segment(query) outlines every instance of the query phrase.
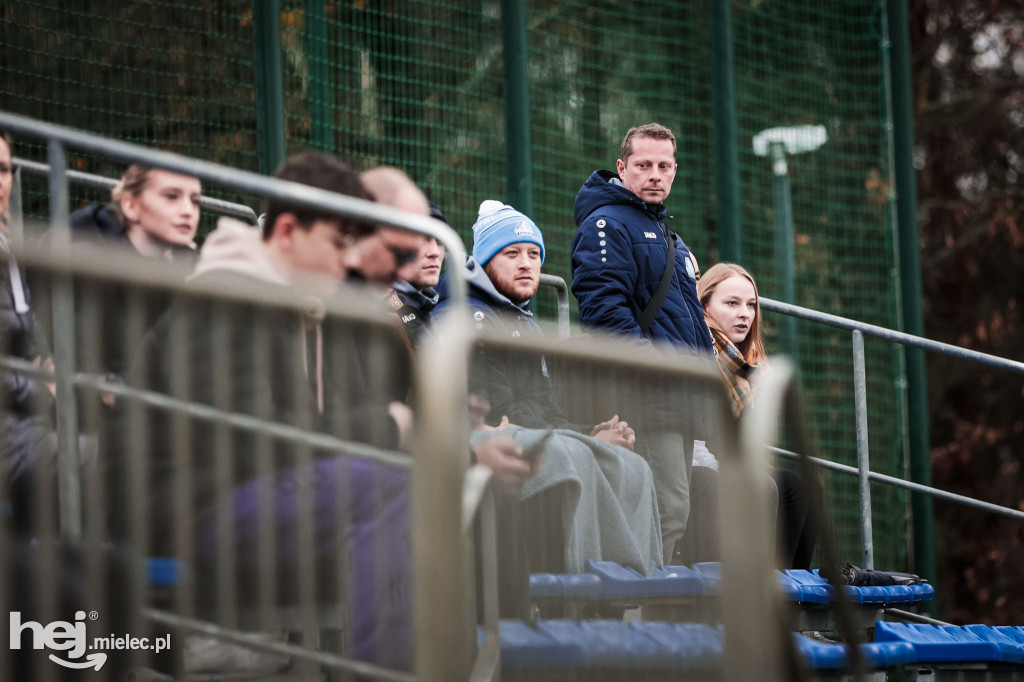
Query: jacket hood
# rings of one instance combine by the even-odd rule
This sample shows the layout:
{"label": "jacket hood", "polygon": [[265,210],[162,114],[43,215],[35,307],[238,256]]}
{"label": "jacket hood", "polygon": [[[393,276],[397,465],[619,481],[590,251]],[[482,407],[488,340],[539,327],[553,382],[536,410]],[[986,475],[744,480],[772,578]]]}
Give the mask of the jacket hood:
{"label": "jacket hood", "polygon": [[263,243],[259,230],[236,220],[223,218],[218,221],[218,227],[206,238],[194,271],[189,279],[192,280],[208,274],[228,272],[275,284],[287,286],[289,281],[280,267],[275,264]]}
{"label": "jacket hood", "polygon": [[399,279],[395,281],[394,289],[417,302],[417,307],[423,310],[430,311],[436,306],[439,300],[439,293],[432,287],[427,287],[421,290],[417,289],[414,285],[404,280]]}
{"label": "jacket hood", "polygon": [[474,298],[493,307],[513,310],[528,317],[532,317],[532,312],[528,310],[529,300],[520,305],[514,304],[509,298],[497,291],[483,267],[478,264],[472,256],[467,255],[464,268],[459,272],[452,273],[456,268],[451,269],[443,275],[438,287],[440,302],[449,300],[450,289],[448,282],[448,277],[460,274],[466,279],[468,286],[468,294],[470,299]]}
{"label": "jacket hood", "polygon": [[109,207],[101,204],[93,204],[74,211],[69,217],[69,222],[73,235],[92,238],[100,237],[111,238],[127,238],[127,232],[114,213]]}
{"label": "jacket hood", "polygon": [[663,204],[649,204],[643,201],[631,191],[624,187],[620,178],[617,173],[606,170],[595,170],[579,190],[574,203],[574,218],[578,227],[590,215],[595,211],[608,205],[625,204],[630,204],[647,213],[657,220],[662,220],[667,212]]}

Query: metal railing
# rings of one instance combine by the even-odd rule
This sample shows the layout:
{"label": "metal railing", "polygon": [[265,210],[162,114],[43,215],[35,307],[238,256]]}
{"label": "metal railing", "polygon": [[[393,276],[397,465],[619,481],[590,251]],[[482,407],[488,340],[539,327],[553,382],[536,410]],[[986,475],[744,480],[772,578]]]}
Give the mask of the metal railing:
{"label": "metal railing", "polygon": [[540,285],[553,288],[555,291],[557,306],[558,338],[562,340],[568,339],[571,334],[570,307],[569,302],[567,285],[564,279],[558,276],[549,274],[542,273],[540,279]]}
{"label": "metal railing", "polygon": [[[62,539],[75,543],[88,539],[83,532],[83,485],[79,473],[81,424],[82,404],[78,392],[89,391],[123,400],[130,405],[148,406],[180,415],[174,419],[195,419],[212,423],[219,434],[234,429],[264,434],[258,437],[293,440],[299,449],[345,447],[348,452],[392,465],[408,466],[410,462],[378,449],[307,432],[299,425],[262,423],[248,415],[177,401],[161,395],[110,382],[106,376],[79,371],[76,365],[79,349],[76,325],[76,278],[90,277],[105,281],[137,281],[174,290],[181,285],[171,273],[162,274],[159,267],[125,258],[113,264],[99,254],[71,253],[68,220],[68,183],[85,179],[67,170],[66,147],[134,163],[143,163],[241,191],[316,209],[349,218],[386,225],[435,238],[444,245],[454,262],[464,259],[464,248],[457,234],[441,222],[350,197],[105,138],[0,112],[0,126],[18,136],[43,140],[48,146],[47,171],[52,239],[48,250],[21,254],[37,273],[50,272],[53,320],[54,372],[40,374],[56,383],[58,517]],[[310,660],[342,670],[384,679],[409,680],[412,676],[336,656],[325,658],[313,651]],[[224,300],[247,301],[266,307],[295,305],[294,301],[275,300],[274,293],[261,290],[259,300],[251,301],[252,291],[225,288],[216,293]],[[465,306],[466,283],[457,277],[452,283],[452,298],[457,311]],[[138,341],[143,330],[139,313],[131,313],[128,322]],[[226,595],[235,593],[220,569],[213,580]],[[428,518],[429,505],[420,498],[414,518]],[[38,370],[10,358],[3,364],[33,373]],[[179,618],[174,622],[197,631],[204,629],[193,620]],[[413,561],[428,573],[437,574],[419,555]],[[329,307],[326,312],[343,318],[354,313]],[[132,518],[133,535],[138,538],[140,520]],[[96,344],[87,332],[80,341],[87,346]],[[278,651],[295,655],[294,647],[277,647]],[[428,597],[429,589],[414,596],[417,600]],[[228,606],[228,614],[235,614],[235,606]],[[305,535],[300,544],[313,541]],[[417,466],[412,476],[421,477]],[[218,566],[233,566],[230,560]]]}
{"label": "metal railing", "polygon": [[[106,418],[98,397],[118,401],[130,427],[131,487],[137,495],[130,507],[106,510],[123,516],[129,527],[125,546],[141,550],[156,539],[147,528],[147,499],[153,492],[145,471],[153,469],[139,453],[166,446],[174,453],[173,487],[182,498],[173,507],[176,529],[173,555],[197,575],[169,586],[161,607],[148,605],[126,624],[117,624],[139,635],[155,624],[177,632],[205,635],[311,666],[397,682],[415,679],[410,673],[351,659],[336,651],[320,650],[311,641],[293,645],[250,633],[240,602],[255,599],[255,623],[280,622],[273,580],[251,594],[240,594],[234,577],[244,560],[235,556],[231,524],[217,526],[217,533],[227,533],[214,549],[216,570],[204,573],[196,567],[197,551],[188,537],[201,520],[182,491],[204,479],[190,480],[195,466],[189,441],[199,432],[211,437],[204,445],[219,454],[217,477],[224,461],[230,466],[255,459],[256,479],[274,472],[265,454],[270,443],[287,443],[298,468],[313,463],[312,452],[342,453],[398,471],[414,469],[409,455],[305,426],[301,417],[292,422],[274,421],[231,404],[226,405],[141,387],[135,380],[149,373],[147,365],[131,369],[125,383],[112,381],[107,374],[81,371],[47,374],[28,362],[4,357],[0,365],[51,380],[70,373],[82,419],[74,422],[83,434],[108,433],[107,446],[119,442],[103,426]],[[310,315],[310,300],[278,287],[260,286],[258,282],[217,281],[216,289],[202,290],[182,282],[178,273],[157,264],[91,251],[69,256],[35,246],[18,254],[33,276],[35,303],[54,295],[57,281],[67,278],[80,303],[69,324],[82,330],[80,353],[87,361],[114,340],[105,334],[103,305],[111,293],[127,292],[123,323],[115,332],[141,346],[142,314],[156,299],[150,294],[173,294],[176,304],[205,302],[226,314],[202,317],[203,329],[212,330],[211,375],[199,379],[217,395],[232,387],[222,372],[245,352],[223,342],[222,326],[234,310],[257,311],[239,320],[265,373],[286,364],[286,359],[268,354],[268,336],[281,313],[303,320]],[[83,509],[91,521],[68,546],[104,546],[111,541],[106,528],[97,519],[125,481],[60,461],[58,475],[61,488],[74,478],[80,498],[62,501],[60,515],[71,514],[71,525],[60,519],[62,532],[70,525],[81,526]],[[322,325],[339,324],[355,327],[368,335],[378,361],[372,369],[390,368],[408,352],[391,319],[370,298],[320,303],[317,315]],[[99,610],[114,610],[117,603],[145,604],[145,585],[125,583],[115,592],[104,585],[90,564],[73,567],[77,575],[61,575],[63,564],[54,564],[41,571],[39,585],[52,585],[66,579],[83,585],[84,593]],[[187,350],[197,342],[185,329],[171,330],[170,377],[174,383],[196,372]],[[321,625],[313,615],[317,605],[313,591],[300,592],[298,605],[303,635],[309,637]],[[296,542],[297,557],[313,557],[316,553],[311,519],[301,515]],[[174,426],[168,443],[160,443],[152,415],[168,415]],[[224,434],[250,434],[255,451],[239,451]],[[212,588],[215,603],[209,613],[200,610],[202,590]],[[221,487],[218,479],[218,505],[238,492]],[[314,585],[312,568],[299,568],[303,584]],[[259,535],[260,552],[268,551],[273,532]],[[37,501],[47,497],[43,480],[35,481]],[[300,404],[301,395],[285,385],[284,393]],[[126,654],[145,666],[146,654]],[[344,347],[327,351],[326,358],[337,357]],[[287,380],[301,382],[307,379],[297,373]],[[102,456],[116,459],[116,447]],[[273,498],[265,507],[272,510],[278,502]]]}
{"label": "metal railing", "polygon": [[[257,215],[253,209],[244,205],[207,196],[202,196],[200,200],[200,209],[221,215],[242,219],[250,224],[255,225],[257,220]],[[118,180],[80,171],[68,170],[66,174],[69,183],[86,187],[104,190],[110,190],[117,185]],[[20,171],[37,176],[48,177],[50,173],[49,165],[15,157],[13,164],[16,172]],[[20,176],[16,174],[12,194],[20,198],[21,194]]]}
{"label": "metal railing", "polygon": [[[398,211],[385,206],[291,182],[284,181],[115,140],[6,113],[0,112],[0,126],[15,135],[44,140],[48,147],[48,176],[52,245],[58,254],[70,250],[67,147],[95,153],[133,163],[140,163],[195,177],[201,180],[274,199],[333,213],[343,217],[383,224],[435,238],[444,245],[453,262],[461,262],[465,254],[461,239],[451,228],[439,221]],[[79,458],[77,439],[70,434],[78,434],[78,409],[74,388],[82,384],[74,369],[75,335],[73,324],[74,296],[67,280],[55,282],[54,303],[54,358],[57,386],[58,459],[62,471],[73,471]],[[74,540],[81,536],[80,514],[75,511],[82,496],[74,476],[61,477],[59,495],[64,536]],[[451,295],[455,306],[465,305],[467,284],[459,278],[453,278],[451,288]]]}
{"label": "metal railing", "polygon": [[[450,315],[440,320],[434,340],[423,347],[417,369],[421,426],[414,455],[418,474],[414,494],[424,504],[412,535],[435,570],[432,574],[416,573],[416,594],[424,594],[423,608],[417,611],[417,673],[427,680],[495,679],[498,661],[493,601],[485,601],[485,629],[482,647],[474,654],[476,635],[466,533],[472,510],[481,505],[488,514],[484,476],[473,482],[467,459],[450,453],[464,451],[469,435],[467,421],[451,416],[464,411],[468,402],[467,371],[472,353],[484,347],[505,359],[512,353],[544,358],[550,371],[565,371],[566,361],[585,363],[593,373],[592,383],[576,390],[592,396],[596,385],[613,394],[610,377],[616,370],[632,378],[646,372],[690,395],[708,412],[722,435],[723,465],[720,517],[729,541],[722,557],[724,589],[721,606],[726,636],[722,679],[781,679],[781,631],[765,624],[781,623],[779,593],[772,569],[772,534],[767,527],[764,448],[752,445],[769,437],[757,423],[738,433],[720,377],[712,364],[668,349],[646,355],[624,339],[588,337],[569,347],[554,341],[508,337],[476,331],[464,316]],[[785,387],[789,374],[783,360],[775,382]],[[484,547],[492,550],[494,542],[484,533]],[[445,501],[453,499],[465,500],[460,508]]]}
{"label": "metal railing", "polygon": [[[972,361],[1024,375],[1024,363],[907,334],[882,327],[812,310],[762,297],[760,301],[762,309],[850,331],[852,344],[856,431],[856,448],[858,465],[854,467],[811,457],[811,461],[818,467],[858,477],[858,492],[862,546],[862,561],[865,568],[874,568],[874,555],[870,482],[876,482],[1008,517],[1024,520],[1024,511],[990,503],[899,478],[870,471],[869,427],[867,414],[866,365],[864,350],[864,335],[961,359]],[[554,288],[558,297],[558,326],[560,339],[569,338],[569,310],[565,280],[553,275],[542,275],[541,284]],[[773,451],[788,459],[798,458],[798,453],[772,447]]]}
{"label": "metal railing", "polygon": [[[762,297],[760,303],[763,309],[793,317],[850,331],[852,339],[858,467],[854,468],[822,460],[813,460],[820,466],[844,473],[856,474],[858,478],[861,523],[862,559],[865,568],[874,568],[874,559],[870,483],[874,481],[1013,518],[1024,519],[1024,511],[993,504],[871,471],[868,438],[866,379],[867,374],[864,351],[864,335],[911,347],[971,361],[1024,375],[1024,363],[1011,360],[915,336],[894,330],[808,309]],[[794,453],[777,450],[782,456],[793,457]]]}

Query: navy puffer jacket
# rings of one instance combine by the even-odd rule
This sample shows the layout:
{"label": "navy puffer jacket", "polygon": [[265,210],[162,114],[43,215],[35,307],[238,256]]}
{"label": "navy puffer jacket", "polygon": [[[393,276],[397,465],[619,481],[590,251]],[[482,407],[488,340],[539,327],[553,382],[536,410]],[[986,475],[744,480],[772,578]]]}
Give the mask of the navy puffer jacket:
{"label": "navy puffer jacket", "polygon": [[[713,346],[698,297],[688,249],[682,239],[667,230],[664,222],[666,211],[663,205],[646,203],[622,185],[618,175],[609,171],[600,170],[594,172],[581,188],[575,200],[574,215],[578,227],[572,245],[572,290],[578,301],[581,326],[669,343],[711,355]],[[675,270],[668,293],[646,336],[642,334],[638,322],[644,309],[656,291],[664,273],[668,252],[667,233],[676,239]]]}

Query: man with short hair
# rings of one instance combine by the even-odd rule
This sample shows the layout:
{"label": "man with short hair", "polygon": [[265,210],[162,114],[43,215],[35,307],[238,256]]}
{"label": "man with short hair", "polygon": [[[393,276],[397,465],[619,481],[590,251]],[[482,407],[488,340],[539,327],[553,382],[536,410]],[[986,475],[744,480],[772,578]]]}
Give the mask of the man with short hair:
{"label": "man with short hair", "polygon": [[[581,326],[626,334],[642,339],[661,341],[708,354],[712,353],[711,339],[696,292],[694,273],[689,250],[680,238],[665,226],[667,212],[664,203],[671,191],[677,168],[675,139],[669,128],[654,123],[632,128],[623,140],[615,171],[596,170],[581,188],[575,200],[574,215],[578,226],[572,245],[572,290],[579,303]],[[670,236],[674,243],[674,260],[667,294],[645,329],[641,325],[643,314],[658,288],[666,271]]]}
{"label": "man with short hair", "polygon": [[[202,420],[186,421],[190,440],[183,455],[174,450],[176,422],[187,417],[144,408],[151,427],[147,444],[148,484],[144,490],[131,489],[131,463],[141,456],[123,428],[112,445],[111,528],[120,537],[129,537],[128,495],[139,495],[150,542],[143,550],[160,556],[183,549],[173,543],[187,537],[198,576],[215,576],[225,550],[233,557],[238,594],[243,601],[259,593],[256,587],[271,568],[277,576],[277,597],[282,604],[292,604],[304,569],[315,575],[316,598],[348,605],[346,650],[355,658],[404,669],[411,665],[411,558],[409,552],[409,488],[407,472],[330,448],[302,446],[291,440],[262,435],[243,427],[228,428]],[[397,450],[403,428],[383,396],[369,385],[368,372],[404,377],[401,347],[389,346],[394,367],[367,366],[358,355],[367,329],[324,314],[322,301],[337,294],[352,245],[374,233],[374,226],[286,201],[271,200],[261,230],[224,218],[206,240],[190,284],[200,292],[237,290],[253,292],[257,302],[235,302],[207,296],[181,296],[146,340],[139,373],[150,390],[261,421]],[[368,200],[356,173],[340,160],[314,151],[290,157],[274,177]],[[273,552],[273,568],[256,559],[261,541]],[[316,537],[310,553],[301,553],[300,530]],[[295,305],[267,306],[258,303],[261,296]],[[392,341],[392,335],[383,335],[370,342]],[[181,456],[191,465],[182,469]]]}
{"label": "man with short hair", "polygon": [[[399,269],[415,261],[426,240],[425,236],[386,226],[380,226],[375,234],[356,245],[347,258],[347,266],[354,279],[387,289],[393,286]],[[361,173],[360,179],[371,199],[376,202],[418,215],[429,215],[429,203],[417,186],[399,169],[388,167],[376,167]]]}
{"label": "man with short hair", "polygon": [[[445,254],[445,247],[434,238],[428,238],[426,243],[422,246],[415,261],[399,269],[393,290],[389,298],[389,304],[401,321],[411,345],[416,348],[425,332],[431,328],[431,315],[439,300],[439,295],[435,288],[439,282]],[[445,217],[437,205],[430,201],[430,216],[447,224]]]}
{"label": "man with short hair", "polygon": [[[587,559],[610,559],[645,571],[660,563],[662,551],[650,469],[632,450],[637,434],[617,415],[595,426],[570,423],[557,399],[543,357],[525,358],[484,346],[478,349],[470,368],[469,391],[491,409],[481,416],[480,430],[507,429],[526,450],[539,441],[543,430],[559,429],[546,443],[539,472],[526,481],[521,499],[527,503],[526,514],[535,521],[523,523],[524,534],[547,530],[563,533],[560,540],[538,536],[528,543],[541,558],[531,563],[531,572],[581,572]],[[484,201],[473,229],[474,243],[464,269],[450,269],[467,277],[469,309],[477,329],[489,328],[512,338],[537,338],[543,335],[527,306],[538,290],[545,249],[542,232],[530,218],[499,201]],[[443,284],[438,315],[451,307]]]}
{"label": "man with short hair", "polygon": [[[630,129],[623,139],[615,172],[597,169],[582,186],[574,203],[574,216],[578,227],[572,243],[572,290],[578,301],[581,327],[631,336],[644,343],[661,342],[709,356],[713,353],[713,344],[696,291],[695,269],[684,240],[667,228],[665,202],[670,194],[677,170],[675,137],[669,129],[655,122]],[[693,433],[685,438],[673,431],[673,415],[665,414],[665,406],[654,403],[645,413],[658,416],[655,428],[646,428],[644,432],[659,435],[647,439],[649,458],[658,488],[666,561],[670,560],[675,541],[682,537],[689,513],[689,471],[691,466]]]}

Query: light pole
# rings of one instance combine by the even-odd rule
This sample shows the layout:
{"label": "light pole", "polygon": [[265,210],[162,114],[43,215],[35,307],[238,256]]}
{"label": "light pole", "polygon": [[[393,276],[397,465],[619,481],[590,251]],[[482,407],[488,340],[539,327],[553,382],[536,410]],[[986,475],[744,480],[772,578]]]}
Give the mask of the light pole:
{"label": "light pole", "polygon": [[[779,299],[786,303],[795,304],[795,273],[794,236],[790,182],[788,174],[787,156],[814,151],[827,142],[827,134],[824,125],[769,128],[760,132],[753,139],[753,148],[756,155],[771,158],[773,180],[772,187],[775,245],[775,266]],[[796,331],[796,319],[790,316],[783,316],[780,327],[781,350],[798,366],[799,350]]]}

